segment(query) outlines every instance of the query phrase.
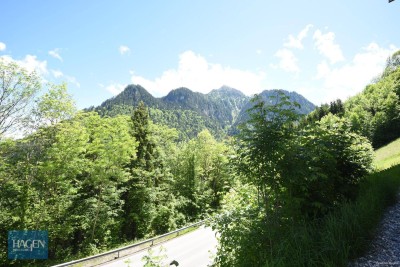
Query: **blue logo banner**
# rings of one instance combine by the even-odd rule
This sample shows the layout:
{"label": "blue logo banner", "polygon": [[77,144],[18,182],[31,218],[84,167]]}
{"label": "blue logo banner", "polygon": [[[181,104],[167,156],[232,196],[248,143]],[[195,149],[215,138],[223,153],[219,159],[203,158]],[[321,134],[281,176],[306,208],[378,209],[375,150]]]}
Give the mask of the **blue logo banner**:
{"label": "blue logo banner", "polygon": [[19,231],[14,230],[8,232],[8,259],[14,259],[12,260],[21,259],[48,259],[48,231],[33,231],[29,230]]}

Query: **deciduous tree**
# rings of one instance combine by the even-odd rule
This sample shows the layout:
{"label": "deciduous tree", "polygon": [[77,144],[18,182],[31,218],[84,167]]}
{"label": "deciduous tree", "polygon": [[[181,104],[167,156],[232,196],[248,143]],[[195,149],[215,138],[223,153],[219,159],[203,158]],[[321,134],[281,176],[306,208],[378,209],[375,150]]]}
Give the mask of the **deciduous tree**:
{"label": "deciduous tree", "polygon": [[20,66],[16,63],[11,61],[9,62],[0,57],[0,139],[5,133],[19,130],[23,125],[23,123],[31,113],[34,97],[41,88],[41,81],[39,76],[34,72],[30,72]]}

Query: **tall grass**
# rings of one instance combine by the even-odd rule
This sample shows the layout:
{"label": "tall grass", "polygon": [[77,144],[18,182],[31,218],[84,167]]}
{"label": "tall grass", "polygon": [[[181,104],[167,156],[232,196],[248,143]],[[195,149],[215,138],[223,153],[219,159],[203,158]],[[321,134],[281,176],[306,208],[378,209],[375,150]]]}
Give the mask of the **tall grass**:
{"label": "tall grass", "polygon": [[315,222],[304,222],[288,227],[283,235],[273,247],[273,252],[266,256],[265,266],[347,266],[349,261],[365,253],[376,230],[378,224],[386,207],[395,203],[398,189],[400,186],[400,165],[370,175],[362,185],[358,198],[353,202],[346,203],[336,210],[319,221]]}

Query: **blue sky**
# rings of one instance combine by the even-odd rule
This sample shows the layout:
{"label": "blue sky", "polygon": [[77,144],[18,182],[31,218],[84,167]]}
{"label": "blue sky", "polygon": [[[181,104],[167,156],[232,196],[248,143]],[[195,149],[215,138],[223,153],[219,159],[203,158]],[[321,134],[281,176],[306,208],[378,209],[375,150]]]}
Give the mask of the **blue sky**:
{"label": "blue sky", "polygon": [[238,89],[249,95],[268,89],[281,88],[300,93],[313,102],[319,104],[339,98],[344,99],[361,91],[383,69],[387,56],[400,49],[400,0],[390,3],[386,0],[319,1],[313,0],[293,1],[239,0],[187,1],[180,0],[154,1],[97,1],[1,0],[0,33],[0,57],[16,61],[30,69],[34,69],[43,76],[44,80],[56,83],[66,82],[79,108],[97,105],[121,91],[128,84],[140,84],[157,97],[165,95],[171,90],[181,86],[205,93],[225,85]]}

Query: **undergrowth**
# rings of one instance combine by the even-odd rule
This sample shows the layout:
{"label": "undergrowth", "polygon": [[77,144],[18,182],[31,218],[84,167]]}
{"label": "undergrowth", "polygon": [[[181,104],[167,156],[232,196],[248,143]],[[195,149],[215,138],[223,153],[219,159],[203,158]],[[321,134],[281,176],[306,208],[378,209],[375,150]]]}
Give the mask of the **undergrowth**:
{"label": "undergrowth", "polygon": [[355,201],[346,203],[336,210],[318,221],[308,222],[303,222],[289,226],[283,231],[284,233],[271,248],[269,252],[264,254],[265,260],[265,266],[347,266],[348,262],[360,256],[366,252],[380,220],[386,208],[396,202],[396,198],[400,182],[400,165],[370,175],[362,185],[360,193]]}

